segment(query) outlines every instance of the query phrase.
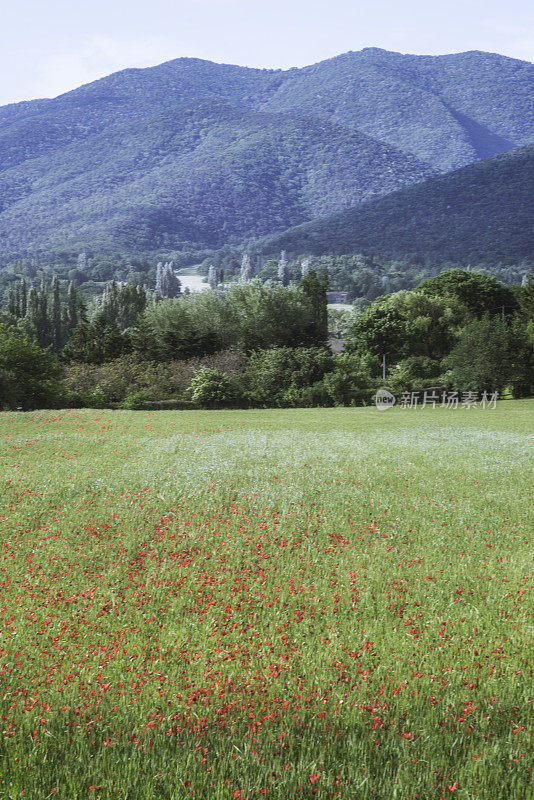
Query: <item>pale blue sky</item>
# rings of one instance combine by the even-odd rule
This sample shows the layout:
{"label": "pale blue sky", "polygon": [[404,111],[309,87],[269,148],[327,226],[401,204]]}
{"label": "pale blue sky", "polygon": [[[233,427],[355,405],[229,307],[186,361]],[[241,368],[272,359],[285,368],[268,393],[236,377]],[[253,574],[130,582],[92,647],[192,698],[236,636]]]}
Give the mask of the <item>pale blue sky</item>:
{"label": "pale blue sky", "polygon": [[53,96],[125,67],[154,65],[173,58],[187,56],[256,67],[285,68],[313,63],[346,51],[372,46],[408,53],[438,54],[477,49],[500,53],[529,61],[534,60],[534,7],[531,0],[339,0],[125,0],[5,0],[0,23],[0,105],[21,100]]}

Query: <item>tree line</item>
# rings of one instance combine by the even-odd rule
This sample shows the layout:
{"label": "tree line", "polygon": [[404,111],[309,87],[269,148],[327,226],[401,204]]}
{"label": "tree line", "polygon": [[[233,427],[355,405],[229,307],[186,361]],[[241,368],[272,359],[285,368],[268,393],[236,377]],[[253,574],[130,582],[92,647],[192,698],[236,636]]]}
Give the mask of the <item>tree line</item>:
{"label": "tree line", "polygon": [[[99,296],[88,301],[73,285],[57,278],[35,284],[23,279],[10,290],[0,321],[0,405],[4,408],[33,408],[48,405],[141,407],[156,403],[209,407],[345,405],[369,403],[379,386],[398,392],[434,386],[500,391],[523,397],[533,394],[534,293],[532,276],[521,285],[509,286],[484,273],[455,269],[423,281],[418,287],[382,294],[366,307],[344,311],[343,325],[336,314],[329,316],[326,300],[328,279],[304,260],[295,281],[284,253],[277,263],[276,280],[253,277],[249,258],[243,256],[239,281],[222,288],[217,275],[212,275],[212,289],[190,296],[181,295],[178,280],[167,262],[158,266],[156,289],[125,282],[109,281]],[[333,354],[328,345],[329,333],[345,338],[344,352]]]}

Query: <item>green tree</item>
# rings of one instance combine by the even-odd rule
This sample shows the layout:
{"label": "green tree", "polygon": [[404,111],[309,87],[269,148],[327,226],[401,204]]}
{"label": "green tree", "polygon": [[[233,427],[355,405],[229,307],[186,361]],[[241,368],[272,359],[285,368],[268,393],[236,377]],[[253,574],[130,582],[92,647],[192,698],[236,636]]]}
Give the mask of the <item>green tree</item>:
{"label": "green tree", "polygon": [[468,316],[467,309],[454,297],[431,296],[415,291],[404,291],[378,298],[376,302],[357,319],[354,325],[349,349],[362,353],[368,353],[380,358],[385,355],[388,363],[397,362],[413,356],[424,356],[430,359],[440,359],[448,354],[456,339],[457,332]]}
{"label": "green tree", "polygon": [[501,391],[512,382],[516,368],[510,328],[501,317],[486,314],[483,318],[470,321],[463,329],[455,345],[443,362],[447,372],[445,377],[450,386],[461,391]]}
{"label": "green tree", "polygon": [[450,296],[455,297],[468,308],[471,313],[480,318],[487,313],[495,315],[504,310],[504,315],[511,315],[518,306],[512,291],[495,278],[487,274],[458,269],[443,272],[437,276],[423,281],[416,290],[427,295],[438,296]]}
{"label": "green tree", "polygon": [[77,361],[94,364],[101,364],[112,360],[120,356],[125,349],[126,343],[116,325],[108,320],[103,312],[99,312],[90,322],[83,321],[77,326],[68,342],[63,349],[63,357],[70,361]]}
{"label": "green tree", "polygon": [[289,274],[288,263],[285,250],[283,250],[279,259],[277,273],[279,282],[280,281],[284,287],[285,286],[289,285]]}
{"label": "green tree", "polygon": [[38,295],[37,338],[40,345],[44,347],[50,344],[49,318],[48,299],[48,293],[44,276],[41,280],[40,289]]}
{"label": "green tree", "polygon": [[26,316],[27,308],[27,285],[26,281],[23,277],[20,282],[20,312],[19,316],[23,318]]}
{"label": "green tree", "polygon": [[313,327],[314,320],[311,306],[305,294],[294,287],[283,287],[280,283],[262,282],[257,279],[243,284],[233,284],[227,292],[226,301],[237,343],[249,352],[270,347],[291,346],[304,346],[310,343],[310,331]]}
{"label": "green tree", "polygon": [[0,324],[0,407],[9,409],[22,408],[26,410],[44,407],[55,407],[61,398],[60,369],[55,359],[48,351],[41,348],[24,333],[4,324]]}
{"label": "green tree", "polygon": [[356,405],[365,405],[371,402],[376,386],[377,381],[372,376],[378,374],[378,364],[368,357],[363,358],[353,353],[345,352],[333,357],[333,371],[326,373],[321,381],[312,385],[309,392],[309,397],[315,404],[341,406]]}
{"label": "green tree", "polygon": [[76,327],[78,323],[78,304],[75,286],[73,281],[71,279],[68,289],[68,321],[69,331],[72,332]]}
{"label": "green tree", "polygon": [[8,293],[8,297],[7,310],[10,315],[14,317],[17,316],[17,309],[16,296],[15,291],[13,287],[9,287]]}
{"label": "green tree", "polygon": [[135,326],[131,328],[128,332],[132,352],[141,358],[150,361],[157,361],[164,360],[160,341],[153,326],[150,321],[145,315],[140,315]]}
{"label": "green tree", "polygon": [[54,275],[52,282],[52,318],[53,340],[53,347],[55,352],[59,353],[62,346],[63,338],[61,312],[61,302],[59,280],[57,275]]}
{"label": "green tree", "polygon": [[298,348],[282,347],[252,352],[244,377],[248,400],[253,405],[268,407],[287,407],[310,404],[306,390],[322,380],[326,374],[333,371],[334,363],[332,354],[324,348]]}
{"label": "green tree", "polygon": [[39,337],[40,313],[39,298],[36,290],[34,286],[31,286],[28,295],[26,314],[24,320],[26,332],[33,338],[38,339]]}
{"label": "green tree", "polygon": [[519,297],[519,312],[528,324],[534,322],[534,268],[526,279],[521,289]]}
{"label": "green tree", "polygon": [[327,300],[328,276],[324,271],[319,278],[315,270],[309,270],[307,274],[300,281],[299,288],[302,293],[307,299],[311,308],[312,320],[309,330],[308,344],[318,346],[326,346],[328,338],[328,311]]}

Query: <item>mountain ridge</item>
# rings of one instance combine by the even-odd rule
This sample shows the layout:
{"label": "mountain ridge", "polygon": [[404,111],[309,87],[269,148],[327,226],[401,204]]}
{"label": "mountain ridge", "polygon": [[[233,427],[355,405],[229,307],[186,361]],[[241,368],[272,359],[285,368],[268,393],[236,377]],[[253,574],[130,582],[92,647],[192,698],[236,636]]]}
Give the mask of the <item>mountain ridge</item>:
{"label": "mountain ridge", "polygon": [[[54,248],[112,248],[115,234],[117,246],[131,252],[184,244],[214,246],[266,235],[360,203],[457,167],[513,149],[534,138],[534,66],[528,62],[478,51],[440,56],[410,56],[374,47],[337,56],[307,67],[278,71],[219,64],[201,59],[179,58],[151,67],[122,70],[51,99],[28,101],[0,108],[0,260]],[[197,140],[197,156],[193,165],[186,164],[179,135]],[[189,114],[188,104],[193,104],[197,117],[186,130],[178,116]],[[219,116],[205,113],[207,103],[218,104]],[[215,186],[221,209],[215,207],[208,191]],[[117,189],[119,185],[131,187],[126,199]],[[230,123],[228,107],[238,112]],[[198,186],[185,173],[189,166]],[[157,171],[161,185],[152,184]]]}

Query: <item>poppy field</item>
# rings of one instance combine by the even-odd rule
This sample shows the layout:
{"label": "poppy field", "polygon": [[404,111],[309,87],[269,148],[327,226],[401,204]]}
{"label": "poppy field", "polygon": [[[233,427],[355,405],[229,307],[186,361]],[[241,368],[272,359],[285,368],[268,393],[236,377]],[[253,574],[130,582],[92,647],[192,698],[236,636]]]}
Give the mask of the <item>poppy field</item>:
{"label": "poppy field", "polygon": [[494,409],[319,409],[250,411],[156,412],[80,410],[0,414],[0,487],[0,800],[59,798],[67,800],[141,800],[289,798],[516,800],[532,798],[532,547],[532,401],[504,401]]}

